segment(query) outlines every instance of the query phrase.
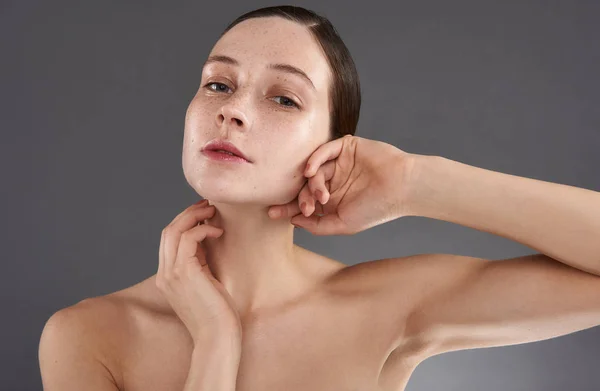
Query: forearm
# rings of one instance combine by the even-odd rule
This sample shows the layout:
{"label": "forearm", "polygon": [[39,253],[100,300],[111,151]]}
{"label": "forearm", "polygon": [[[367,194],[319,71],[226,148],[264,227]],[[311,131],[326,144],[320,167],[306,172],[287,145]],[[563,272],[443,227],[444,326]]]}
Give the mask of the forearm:
{"label": "forearm", "polygon": [[194,350],[192,356],[189,373],[183,391],[235,391],[241,351],[237,344],[233,344],[229,341],[214,341],[201,346],[199,344]]}
{"label": "forearm", "polygon": [[429,217],[459,224],[514,240],[566,264],[588,272],[600,275],[600,192],[566,185],[542,181],[479,168],[438,156],[414,155],[414,165],[407,185],[410,190],[404,193],[407,215]]}

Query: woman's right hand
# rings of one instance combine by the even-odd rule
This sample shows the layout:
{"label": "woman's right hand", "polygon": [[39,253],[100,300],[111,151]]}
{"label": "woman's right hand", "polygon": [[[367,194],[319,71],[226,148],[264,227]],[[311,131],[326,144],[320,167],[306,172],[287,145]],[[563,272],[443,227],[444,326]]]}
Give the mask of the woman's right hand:
{"label": "woman's right hand", "polygon": [[159,265],[156,277],[156,285],[188,330],[196,347],[199,343],[215,337],[241,338],[241,327],[240,318],[233,301],[226,289],[212,274],[207,264],[202,241],[207,237],[220,237],[224,230],[204,223],[204,220],[210,218],[215,212],[215,207],[206,200],[202,200],[186,209],[163,229],[159,250]]}

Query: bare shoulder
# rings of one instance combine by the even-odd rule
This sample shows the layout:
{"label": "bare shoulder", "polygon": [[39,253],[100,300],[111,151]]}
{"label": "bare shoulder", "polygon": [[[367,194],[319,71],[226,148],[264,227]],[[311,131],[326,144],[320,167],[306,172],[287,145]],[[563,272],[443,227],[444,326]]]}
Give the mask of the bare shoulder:
{"label": "bare shoulder", "polygon": [[[144,304],[144,297],[140,293],[142,285],[137,284],[131,287],[105,295],[87,298],[53,313],[45,323],[41,338],[40,349],[48,349],[41,344],[67,344],[78,350],[77,354],[92,360],[100,367],[106,378],[120,389],[123,381],[121,358],[137,328],[136,313]],[[52,343],[47,339],[51,334]]]}
{"label": "bare shoulder", "polygon": [[58,388],[71,389],[87,383],[90,389],[119,389],[120,377],[114,353],[119,344],[122,334],[114,334],[116,319],[121,318],[122,312],[118,305],[104,298],[90,298],[56,311],[47,320],[40,335],[38,352],[39,364],[44,388]]}
{"label": "bare shoulder", "polygon": [[362,329],[367,330],[362,339],[355,339],[355,346],[363,352],[378,345],[376,359],[379,367],[378,381],[382,389],[401,389],[406,385],[411,374],[418,365],[429,357],[429,345],[410,325],[411,316],[420,303],[426,289],[427,281],[435,271],[431,263],[421,262],[429,258],[427,253],[402,257],[370,260],[346,267],[337,274],[331,285],[336,297],[342,297],[344,302],[351,306],[357,317],[352,320]]}
{"label": "bare shoulder", "polygon": [[340,278],[347,280],[351,284],[364,290],[371,291],[375,294],[386,296],[390,290],[396,291],[400,288],[413,295],[416,293],[408,290],[413,287],[418,286],[414,282],[416,277],[423,278],[427,273],[424,269],[424,259],[429,258],[430,254],[418,254],[403,257],[379,259],[366,261],[345,268]]}
{"label": "bare shoulder", "polygon": [[426,347],[416,329],[412,328],[410,323],[411,315],[417,310],[419,305],[428,292],[427,286],[434,278],[442,278],[435,266],[439,264],[437,254],[415,254],[407,256],[372,260],[360,263],[348,268],[344,272],[349,284],[361,289],[361,292],[369,297],[377,317],[377,321],[384,323],[385,330],[389,331],[392,345],[405,355],[411,355],[414,359],[422,360],[426,358],[425,353]]}

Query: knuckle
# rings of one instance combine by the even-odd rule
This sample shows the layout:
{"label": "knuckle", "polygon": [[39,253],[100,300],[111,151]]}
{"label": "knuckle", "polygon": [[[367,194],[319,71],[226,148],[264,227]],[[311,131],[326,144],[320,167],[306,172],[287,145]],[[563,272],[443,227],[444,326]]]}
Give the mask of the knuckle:
{"label": "knuckle", "polygon": [[196,240],[199,233],[202,233],[204,230],[203,225],[195,225],[195,226],[188,230],[183,232],[181,236],[182,241],[183,240]]}
{"label": "knuckle", "polygon": [[161,277],[157,275],[157,277],[155,283],[156,287],[161,291],[166,291],[167,286],[167,282],[164,277]]}
{"label": "knuckle", "polygon": [[174,266],[170,275],[169,281],[173,282],[177,282],[181,281],[183,276],[185,275],[185,271],[183,267],[182,269],[181,263],[178,263],[178,264]]}

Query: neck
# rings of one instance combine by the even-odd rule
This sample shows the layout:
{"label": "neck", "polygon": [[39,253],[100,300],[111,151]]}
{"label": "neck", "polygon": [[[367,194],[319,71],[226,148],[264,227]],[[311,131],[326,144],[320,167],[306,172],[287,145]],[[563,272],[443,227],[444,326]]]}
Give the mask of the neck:
{"label": "neck", "polygon": [[267,214],[267,207],[254,205],[242,207],[238,205],[210,202],[216,209],[215,213],[206,223],[223,229],[223,234],[218,238],[206,238],[203,242],[207,264],[215,278],[221,282],[233,299],[241,317],[262,308],[272,307],[290,300],[308,291],[316,282],[308,267],[307,251],[295,245],[293,241],[294,227],[287,218],[272,220]]}

